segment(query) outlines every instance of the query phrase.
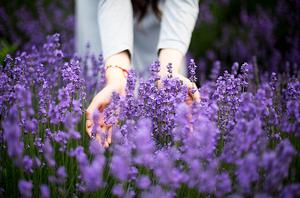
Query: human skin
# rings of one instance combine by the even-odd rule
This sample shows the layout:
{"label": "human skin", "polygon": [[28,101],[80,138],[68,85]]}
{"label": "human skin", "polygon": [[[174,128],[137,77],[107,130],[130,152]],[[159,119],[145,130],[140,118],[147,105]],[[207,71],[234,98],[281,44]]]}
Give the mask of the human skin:
{"label": "human skin", "polygon": [[[93,125],[93,120],[92,116],[93,112],[97,109],[101,112],[111,101],[112,93],[115,92],[123,96],[125,95],[126,82],[126,78],[123,71],[119,68],[115,67],[109,67],[106,71],[105,78],[106,76],[106,85],[92,100],[86,111],[86,131],[91,138],[91,133]],[[172,76],[179,79],[190,89],[194,88],[196,87],[195,83],[191,82],[190,80],[179,73],[181,63],[184,56],[182,53],[177,50],[173,49],[159,49],[158,55],[161,66],[159,74],[161,78],[168,76],[167,65],[172,62]],[[105,61],[105,66],[112,65],[117,65],[123,68],[128,70],[131,62],[130,55],[128,51],[123,51],[108,57]],[[107,140],[101,141],[100,135],[96,134],[96,138],[106,149],[112,141],[112,127],[104,123],[104,118],[100,116],[99,123],[101,130],[107,133]],[[187,96],[186,103],[191,104],[193,100],[196,101],[200,101],[200,95],[197,89],[194,94],[190,94]],[[162,86],[160,81],[157,86]]]}

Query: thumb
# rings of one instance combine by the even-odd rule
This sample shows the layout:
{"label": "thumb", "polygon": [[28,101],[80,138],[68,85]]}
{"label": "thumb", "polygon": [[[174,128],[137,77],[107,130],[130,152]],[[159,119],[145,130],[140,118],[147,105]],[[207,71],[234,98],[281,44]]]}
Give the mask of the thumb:
{"label": "thumb", "polygon": [[107,88],[103,88],[92,100],[92,101],[88,107],[86,111],[86,113],[87,119],[92,120],[92,115],[93,113],[97,108],[101,113],[104,109],[109,103],[111,99],[111,91]]}
{"label": "thumb", "polygon": [[191,99],[197,102],[200,102],[200,93],[195,83],[190,81],[189,79],[181,75],[177,75],[174,77],[180,78],[178,79],[182,80],[183,84],[188,87],[189,91],[188,95],[190,95],[188,96],[192,98]]}

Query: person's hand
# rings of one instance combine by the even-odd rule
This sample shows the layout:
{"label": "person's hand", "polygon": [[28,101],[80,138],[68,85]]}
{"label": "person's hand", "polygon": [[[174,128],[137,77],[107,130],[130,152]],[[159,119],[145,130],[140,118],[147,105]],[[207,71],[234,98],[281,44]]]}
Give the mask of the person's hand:
{"label": "person's hand", "polygon": [[[125,95],[126,79],[122,70],[118,68],[117,68],[112,67],[107,70],[106,75],[107,83],[106,85],[92,100],[86,111],[86,130],[89,136],[92,137],[92,131],[95,124],[99,125],[101,129],[102,132],[106,133],[106,135],[107,139],[103,140],[101,135],[100,134],[96,134],[96,140],[97,140],[106,148],[108,147],[111,142],[112,133],[111,135],[112,128],[110,125],[106,125],[104,121],[103,113],[102,113],[105,107],[110,103],[112,96],[113,92],[115,92],[121,95]],[[98,123],[94,123],[93,116],[93,112],[94,114],[95,110],[99,110],[100,114],[99,115]]]}
{"label": "person's hand", "polygon": [[[110,103],[112,96],[113,92],[115,92],[122,96],[125,95],[126,79],[125,75],[123,70],[117,67],[111,67],[107,69],[105,74],[106,78],[106,85],[92,100],[86,111],[86,130],[89,136],[92,137],[92,131],[94,126],[99,125],[102,132],[106,133],[105,135],[106,139],[101,138],[104,137],[100,134],[96,134],[96,138],[105,148],[108,147],[111,142],[112,133],[111,135],[112,127],[105,124],[104,120],[103,111],[106,106]],[[113,66],[121,66],[125,69],[128,70],[130,63],[130,55],[128,50],[126,50],[115,54],[107,58],[105,61],[106,66],[112,65]],[[94,123],[93,114],[97,109],[100,113],[98,119],[98,123]]]}
{"label": "person's hand", "polygon": [[[182,81],[184,85],[188,87],[189,90],[188,95],[186,99],[186,102],[189,106],[194,101],[199,102],[200,100],[200,94],[197,88],[195,83],[191,82],[189,79],[182,75],[179,71],[183,64],[182,64],[184,56],[181,52],[175,49],[165,48],[161,48],[158,53],[159,55],[159,59],[161,67],[160,70],[159,75],[161,79],[169,75],[168,71],[167,66],[170,62],[172,65],[172,76],[173,78],[177,78]],[[161,82],[159,81],[157,86],[161,86]]]}
{"label": "person's hand", "polygon": [[[172,74],[172,78],[177,78],[182,81],[184,85],[188,87],[189,91],[188,90],[188,95],[185,101],[188,105],[192,104],[194,102],[192,101],[200,102],[200,94],[195,83],[190,81],[190,80],[181,74],[176,72],[177,73]],[[160,78],[162,79],[167,77],[168,74],[165,72],[161,72],[160,74]],[[158,84],[159,87],[163,85],[160,84],[163,82],[159,81]]]}

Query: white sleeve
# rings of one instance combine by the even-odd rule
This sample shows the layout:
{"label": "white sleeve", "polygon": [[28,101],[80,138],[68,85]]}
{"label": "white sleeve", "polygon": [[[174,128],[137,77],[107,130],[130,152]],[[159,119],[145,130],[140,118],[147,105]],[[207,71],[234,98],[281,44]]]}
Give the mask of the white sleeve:
{"label": "white sleeve", "polygon": [[158,43],[157,50],[164,48],[169,48],[178,50],[185,55],[188,49],[190,42],[193,30],[194,29],[199,10],[198,0],[166,0],[162,12],[162,18],[160,34]]}
{"label": "white sleeve", "polygon": [[132,7],[131,0],[100,0],[98,6],[98,23],[102,47],[102,51],[104,60],[112,55],[125,50],[129,50],[131,57],[133,50],[133,12]]}

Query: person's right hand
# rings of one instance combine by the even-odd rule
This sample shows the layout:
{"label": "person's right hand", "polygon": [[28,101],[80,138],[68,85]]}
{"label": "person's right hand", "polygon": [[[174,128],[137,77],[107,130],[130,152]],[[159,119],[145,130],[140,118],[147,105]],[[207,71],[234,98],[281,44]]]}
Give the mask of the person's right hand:
{"label": "person's right hand", "polygon": [[[108,147],[111,142],[111,126],[105,124],[104,120],[103,113],[102,113],[105,107],[110,103],[112,96],[113,92],[115,92],[121,95],[125,95],[126,79],[122,70],[118,68],[112,67],[107,70],[106,75],[107,83],[106,85],[92,100],[86,111],[86,131],[91,138],[92,134],[92,130],[94,125],[97,124],[100,126],[101,130],[105,133],[107,138],[105,140],[101,140],[101,138],[100,134],[96,134],[96,140],[106,148]],[[95,110],[99,110],[100,114],[99,118],[98,123],[94,123],[93,118],[93,114]]]}
{"label": "person's right hand", "polygon": [[[86,130],[89,136],[92,137],[92,131],[94,124],[98,124],[103,132],[106,133],[106,140],[101,140],[100,134],[96,134],[96,138],[105,148],[108,147],[111,142],[111,138],[112,134],[111,135],[112,128],[104,123],[103,111],[106,106],[110,103],[112,96],[113,92],[115,92],[122,96],[125,95],[126,81],[127,81],[123,70],[117,67],[111,67],[106,70],[105,74],[106,80],[106,85],[92,100],[86,111]],[[116,66],[121,66],[123,68],[128,70],[130,63],[130,55],[128,49],[115,54],[109,57],[105,61],[105,65],[107,66],[111,65]],[[93,118],[93,114],[97,109],[100,113],[98,123],[92,123],[94,122]]]}

